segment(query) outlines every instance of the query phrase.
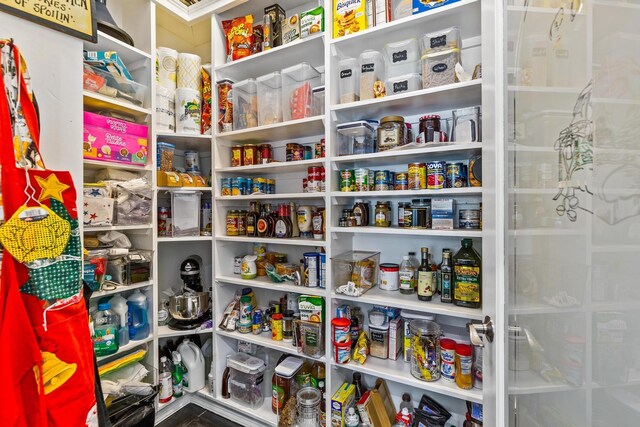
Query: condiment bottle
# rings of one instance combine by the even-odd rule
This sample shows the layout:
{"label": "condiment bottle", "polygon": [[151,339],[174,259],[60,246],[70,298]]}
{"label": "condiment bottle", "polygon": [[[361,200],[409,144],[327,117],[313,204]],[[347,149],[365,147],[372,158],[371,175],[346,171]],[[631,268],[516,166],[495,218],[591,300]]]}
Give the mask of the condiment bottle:
{"label": "condiment bottle", "polygon": [[456,374],[455,381],[458,386],[463,389],[471,389],[473,385],[472,370],[472,349],[471,345],[465,344],[456,344]]}
{"label": "condiment bottle", "polygon": [[291,223],[292,227],[291,237],[300,237],[300,229],[298,223],[297,210],[295,202],[291,202],[290,201],[288,215],[289,213],[289,222]]}
{"label": "condiment bottle", "polygon": [[300,237],[309,238],[313,237],[312,228],[312,208],[309,206],[299,206],[297,210],[297,223],[299,227]]}
{"label": "condiment bottle", "polygon": [[361,374],[358,372],[354,372],[353,375],[353,379],[352,383],[355,387],[355,401],[358,402],[366,390],[367,389],[363,386]]}
{"label": "condiment bottle", "polygon": [[399,278],[399,287],[400,293],[405,294],[413,294],[415,290],[414,283],[414,277],[415,271],[411,261],[409,255],[405,255],[407,256],[403,256],[403,260],[400,265]]}
{"label": "condiment bottle", "polygon": [[443,249],[443,258],[440,269],[441,298],[441,303],[452,303],[452,277],[453,279],[451,260],[451,251],[447,249]]}
{"label": "condiment bottle", "polygon": [[312,218],[312,227],[313,235],[314,239],[321,240],[323,237],[323,231],[324,223],[323,225],[324,220],[322,211],[318,211],[313,213]]}
{"label": "condiment bottle", "polygon": [[315,362],[312,368],[312,377],[317,387],[322,393],[322,399],[320,403],[321,408],[321,412],[325,412],[326,385],[325,380],[326,376],[325,369],[325,365],[320,362]]}
{"label": "condiment bottle", "polygon": [[253,201],[249,205],[249,211],[246,218],[246,235],[250,237],[255,237],[258,235],[257,228],[257,224],[259,217],[259,202]]}
{"label": "condiment bottle", "polygon": [[473,248],[473,244],[471,239],[462,239],[462,247],[455,255],[453,261],[453,302],[455,305],[472,308],[481,308],[481,296],[482,292],[481,285],[481,257]]}
{"label": "condiment bottle", "polygon": [[428,248],[424,247],[421,250],[421,254],[422,262],[417,271],[417,287],[418,299],[422,301],[431,301],[435,288],[435,275],[429,263],[429,255]]}
{"label": "condiment bottle", "polygon": [[291,221],[288,214],[287,214],[289,207],[287,204],[281,204],[278,209],[278,216],[275,222],[274,236],[278,238],[287,238],[291,237],[292,232],[292,228]]}

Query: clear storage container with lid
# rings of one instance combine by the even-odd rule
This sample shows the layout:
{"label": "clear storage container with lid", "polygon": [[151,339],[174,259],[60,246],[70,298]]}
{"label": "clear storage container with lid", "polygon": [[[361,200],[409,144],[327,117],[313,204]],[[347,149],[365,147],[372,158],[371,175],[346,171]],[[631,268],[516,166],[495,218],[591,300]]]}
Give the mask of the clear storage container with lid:
{"label": "clear storage container with lid", "polygon": [[312,89],[321,85],[321,75],[314,67],[307,63],[302,63],[282,70],[282,109],[284,121],[301,119],[311,116],[312,98]]}
{"label": "clear storage container with lid", "polygon": [[447,50],[461,47],[460,40],[460,32],[458,27],[452,27],[441,30],[424,34],[421,36],[421,43],[422,55],[423,55],[439,51]]}
{"label": "clear storage container with lid", "polygon": [[387,68],[387,77],[395,77],[412,73],[419,73],[420,50],[418,40],[415,38],[405,40],[386,44],[385,49]]}
{"label": "clear storage container with lid", "polygon": [[282,103],[281,99],[282,93],[281,89],[282,85],[282,77],[280,72],[277,71],[272,73],[258,77],[256,80],[257,85],[258,117],[258,125],[261,126],[282,122]]}
{"label": "clear storage container with lid", "polygon": [[305,387],[296,392],[297,414],[297,420],[293,427],[320,427],[320,417],[322,393],[318,388],[312,387]]}
{"label": "clear storage container with lid", "polygon": [[435,52],[427,54],[422,57],[422,85],[423,89],[431,88],[454,83],[456,82],[455,66],[460,60],[460,48],[456,48],[448,50]]}
{"label": "clear storage container with lid", "polygon": [[384,89],[385,73],[385,62],[384,57],[380,52],[373,50],[366,50],[359,55],[358,64],[360,72],[359,83],[359,90],[360,100],[373,99],[382,96],[381,90]]}
{"label": "clear storage container with lid", "polygon": [[420,74],[416,73],[410,73],[412,74],[407,74],[396,77],[391,77],[386,80],[386,91],[387,95],[393,95],[405,92],[409,92],[421,89],[421,78]]}
{"label": "clear storage container with lid", "polygon": [[385,319],[381,325],[376,325],[370,322],[369,325],[370,351],[370,356],[384,359],[388,359],[389,347],[389,322]]}
{"label": "clear storage container with lid", "polygon": [[337,126],[338,139],[337,150],[337,155],[341,156],[357,154],[366,154],[373,153],[375,146],[375,137],[376,133],[374,128],[368,121],[360,121],[344,123]]}
{"label": "clear storage container with lid", "polygon": [[317,86],[312,89],[312,116],[324,115],[325,109],[325,86],[323,85],[321,86]]}
{"label": "clear storage container with lid", "polygon": [[403,322],[404,329],[403,332],[403,345],[404,361],[409,362],[411,358],[411,339],[410,322],[413,320],[418,320],[435,321],[436,317],[433,315],[414,312],[407,310],[402,310],[401,315]]}
{"label": "clear storage container with lid", "polygon": [[261,407],[264,401],[265,394],[263,373],[266,368],[264,361],[258,358],[249,355],[245,353],[237,353],[227,359],[227,365],[230,369],[230,373],[228,386],[232,399],[253,409]]}
{"label": "clear storage container with lid", "polygon": [[439,325],[433,321],[423,320],[412,320],[409,327],[411,334],[411,353],[410,366],[411,374],[416,378],[425,381],[435,381],[439,379],[441,375],[441,350],[440,343],[442,331]]}
{"label": "clear storage container with lid", "polygon": [[258,115],[257,84],[255,78],[251,78],[232,84],[232,91],[233,113],[233,130],[240,130],[257,126],[258,120],[257,113]]}
{"label": "clear storage container with lid", "polygon": [[359,94],[359,74],[358,60],[355,58],[346,58],[338,61],[338,77],[339,99],[340,104],[358,101],[360,99]]}

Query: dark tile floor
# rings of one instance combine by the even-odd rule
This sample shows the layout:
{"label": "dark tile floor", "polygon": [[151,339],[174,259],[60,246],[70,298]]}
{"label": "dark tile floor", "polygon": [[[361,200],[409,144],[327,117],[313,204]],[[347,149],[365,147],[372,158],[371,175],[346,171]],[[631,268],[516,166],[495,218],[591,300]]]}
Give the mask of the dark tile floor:
{"label": "dark tile floor", "polygon": [[242,426],[206,410],[195,404],[191,403],[186,406],[174,414],[157,425],[156,427],[242,427]]}

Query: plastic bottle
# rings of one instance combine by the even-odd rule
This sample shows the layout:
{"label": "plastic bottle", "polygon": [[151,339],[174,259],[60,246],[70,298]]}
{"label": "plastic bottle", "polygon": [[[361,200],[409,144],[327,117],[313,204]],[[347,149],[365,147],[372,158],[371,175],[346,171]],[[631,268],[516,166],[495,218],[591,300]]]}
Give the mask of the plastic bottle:
{"label": "plastic bottle", "polygon": [[95,354],[99,357],[113,354],[117,352],[119,347],[118,342],[118,332],[119,320],[117,315],[111,309],[111,304],[107,302],[98,304],[98,310],[93,317],[94,331],[93,341]]}
{"label": "plastic bottle", "polygon": [[404,393],[402,396],[402,401],[400,404],[400,410],[401,412],[403,408],[407,408],[409,413],[412,414],[414,413],[414,408],[413,404],[411,400],[411,397],[409,393]]}
{"label": "plastic bottle", "polygon": [[409,255],[405,255],[400,265],[399,276],[399,289],[401,294],[413,294],[415,291],[415,270],[413,266]]}
{"label": "plastic bottle", "polygon": [[404,407],[397,413],[396,418],[396,425],[408,427],[412,425],[413,417],[413,415],[409,412],[408,408]]}
{"label": "plastic bottle", "polygon": [[171,362],[163,355],[160,360],[160,365],[159,384],[160,382],[159,401],[161,403],[167,403],[172,399],[173,395],[172,370]]}
{"label": "plastic bottle", "polygon": [[140,340],[146,338],[149,334],[149,326],[147,312],[147,297],[138,290],[136,290],[127,300],[129,319],[128,323],[129,325],[129,338],[132,340]]}
{"label": "plastic bottle", "polygon": [[109,300],[113,311],[117,314],[119,318],[118,339],[119,346],[122,346],[128,344],[130,340],[129,336],[128,323],[128,309],[127,300],[120,295],[116,295]]}
{"label": "plastic bottle", "polygon": [[183,388],[184,372],[181,357],[179,352],[175,351],[172,353],[173,365],[172,375],[173,391],[173,396],[177,398],[183,396]]}
{"label": "plastic bottle", "polygon": [[213,361],[210,366],[210,370],[208,376],[208,390],[210,395],[214,397],[215,389],[215,364]]}
{"label": "plastic bottle", "polygon": [[345,423],[346,427],[358,427],[360,424],[360,420],[358,414],[355,413],[355,409],[351,406],[345,416]]}
{"label": "plastic bottle", "polygon": [[205,362],[204,357],[199,347],[193,342],[188,339],[185,339],[178,347],[178,351],[181,355],[181,359],[186,367],[188,374],[188,379],[187,384],[182,387],[189,392],[195,392],[205,387]]}

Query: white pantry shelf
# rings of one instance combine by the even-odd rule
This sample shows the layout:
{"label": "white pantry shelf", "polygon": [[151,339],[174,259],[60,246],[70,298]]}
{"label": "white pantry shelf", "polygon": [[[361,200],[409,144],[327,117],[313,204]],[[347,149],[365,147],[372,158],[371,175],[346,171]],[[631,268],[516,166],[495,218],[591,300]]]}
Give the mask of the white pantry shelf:
{"label": "white pantry shelf", "polygon": [[218,283],[219,282],[255,288],[266,289],[279,292],[290,292],[300,294],[320,296],[325,296],[326,292],[326,289],[317,287],[311,288],[303,286],[296,286],[290,282],[274,283],[266,276],[254,279],[242,279],[240,275],[217,275],[215,279]]}
{"label": "white pantry shelf", "polygon": [[295,139],[304,137],[319,136],[318,141],[324,136],[324,115],[321,115],[267,125],[232,131],[219,133],[215,136],[216,142],[221,141],[246,142],[270,142]]}

